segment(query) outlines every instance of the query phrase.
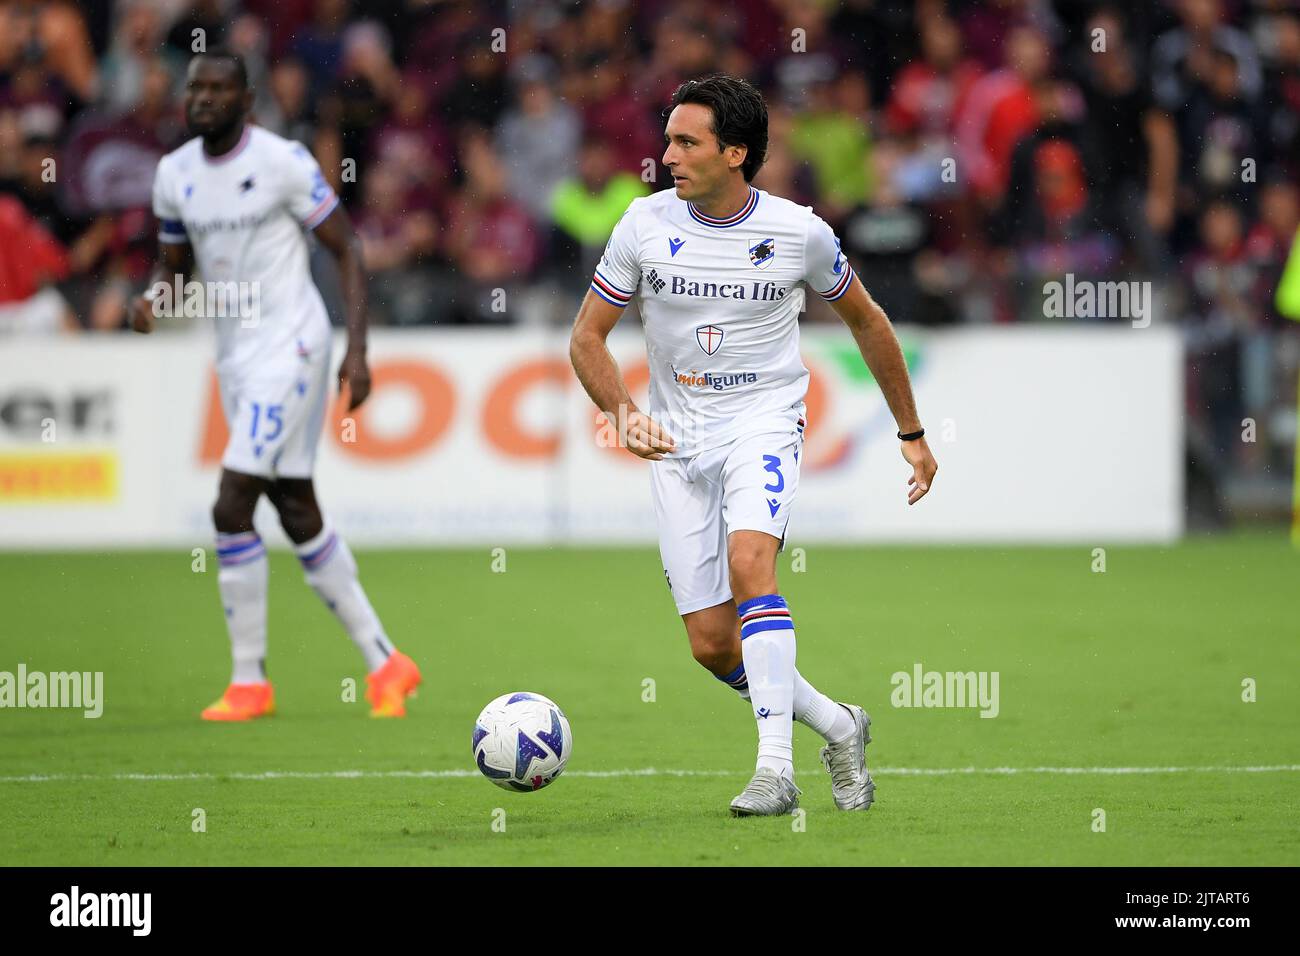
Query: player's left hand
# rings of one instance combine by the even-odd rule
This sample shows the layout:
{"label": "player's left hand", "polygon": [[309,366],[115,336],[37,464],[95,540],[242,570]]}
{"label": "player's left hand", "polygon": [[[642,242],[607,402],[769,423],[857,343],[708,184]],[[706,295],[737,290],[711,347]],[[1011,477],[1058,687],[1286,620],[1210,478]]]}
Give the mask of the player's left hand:
{"label": "player's left hand", "polygon": [[902,442],[901,449],[903,457],[914,469],[913,474],[909,480],[908,504],[913,505],[928,493],[934,476],[937,471],[937,463],[931,452],[924,437],[915,440]]}
{"label": "player's left hand", "polygon": [[340,366],[338,374],[340,394],[346,383],[349,391],[349,411],[354,410],[365,401],[371,391],[371,376],[364,352],[349,349]]}

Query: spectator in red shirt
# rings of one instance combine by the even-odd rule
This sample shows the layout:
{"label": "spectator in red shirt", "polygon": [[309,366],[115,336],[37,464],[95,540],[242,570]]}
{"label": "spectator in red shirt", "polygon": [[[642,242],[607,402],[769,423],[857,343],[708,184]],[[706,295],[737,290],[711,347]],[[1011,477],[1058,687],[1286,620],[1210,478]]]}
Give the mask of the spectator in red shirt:
{"label": "spectator in red shirt", "polygon": [[886,112],[886,118],[892,131],[904,135],[915,135],[924,139],[951,137],[955,121],[970,91],[984,71],[978,62],[963,56],[961,34],[955,22],[945,15],[924,18],[919,26],[923,58],[908,64],[896,78]]}
{"label": "spectator in red shirt", "polygon": [[1012,151],[1021,138],[1037,126],[1040,118],[1034,89],[1047,77],[1050,61],[1050,52],[1045,38],[1033,29],[1022,27],[1015,30],[1006,41],[1006,67],[985,75],[970,90],[957,120],[959,176],[970,181],[979,197],[990,205],[995,205],[1006,189]]}
{"label": "spectator in red shirt", "polygon": [[48,333],[61,330],[75,330],[78,324],[63,298],[50,283],[65,278],[69,271],[68,257],[62,246],[28,214],[18,199],[0,194],[0,335],[15,333]]}

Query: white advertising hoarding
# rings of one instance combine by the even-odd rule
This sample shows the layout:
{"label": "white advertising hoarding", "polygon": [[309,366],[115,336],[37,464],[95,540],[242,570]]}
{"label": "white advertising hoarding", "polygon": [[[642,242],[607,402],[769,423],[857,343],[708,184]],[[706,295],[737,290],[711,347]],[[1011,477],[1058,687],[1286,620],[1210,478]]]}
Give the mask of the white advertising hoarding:
{"label": "white advertising hoarding", "polygon": [[[804,464],[789,533],[791,542],[1166,542],[1181,535],[1183,522],[1182,350],[1172,329],[990,327],[902,334],[918,402],[940,470],[932,493],[916,507],[905,504],[909,469],[900,458],[892,416],[845,329],[804,329],[803,352],[812,374]],[[371,400],[351,418],[338,406],[327,420],[316,471],[321,501],[336,524],[359,546],[423,546],[654,542],[647,463],[600,443],[597,415],[568,366],[566,330],[438,330],[372,332],[370,355],[375,384]],[[212,341],[204,329],[189,334],[8,341],[0,351],[0,546],[9,549],[203,544],[211,537],[210,513],[225,432],[212,369]],[[636,401],[644,402],[647,374],[641,337],[625,333],[610,340]],[[265,502],[258,526],[271,540],[282,540]]]}

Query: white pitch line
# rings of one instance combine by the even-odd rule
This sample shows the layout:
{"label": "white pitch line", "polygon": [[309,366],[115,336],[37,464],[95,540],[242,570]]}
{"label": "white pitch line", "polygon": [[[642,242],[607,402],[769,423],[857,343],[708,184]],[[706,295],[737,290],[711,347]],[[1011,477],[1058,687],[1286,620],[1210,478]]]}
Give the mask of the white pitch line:
{"label": "white pitch line", "polygon": [[[245,781],[345,779],[451,779],[480,777],[480,773],[472,769],[411,771],[301,771],[161,773],[66,774],[38,774],[0,777],[0,783],[34,783],[88,781],[120,781],[145,782],[236,780]],[[1300,764],[1285,765],[1231,766],[1103,767],[1049,767],[873,768],[873,775],[887,776],[1016,775],[1138,775],[1204,773],[1283,773],[1300,772]],[[564,776],[587,778],[668,777],[730,777],[744,774],[746,770],[699,770],[643,768],[602,771],[584,770],[569,771]]]}

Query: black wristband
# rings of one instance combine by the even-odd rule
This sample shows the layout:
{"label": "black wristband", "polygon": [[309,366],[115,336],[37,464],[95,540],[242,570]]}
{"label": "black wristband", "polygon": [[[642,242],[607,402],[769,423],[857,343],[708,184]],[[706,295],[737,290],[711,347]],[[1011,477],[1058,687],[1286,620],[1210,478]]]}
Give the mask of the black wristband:
{"label": "black wristband", "polygon": [[899,432],[897,437],[902,441],[913,441],[922,438],[925,434],[924,428],[922,428],[918,431],[906,434]]}

